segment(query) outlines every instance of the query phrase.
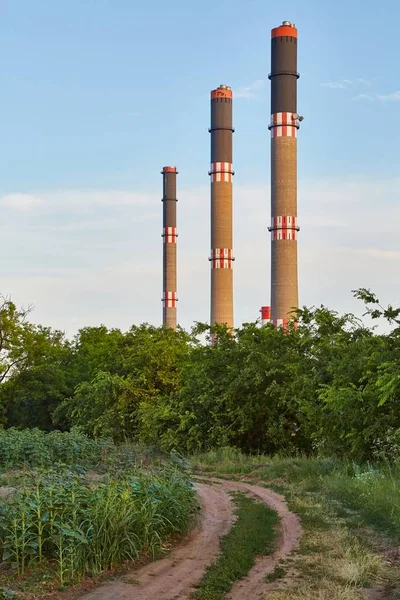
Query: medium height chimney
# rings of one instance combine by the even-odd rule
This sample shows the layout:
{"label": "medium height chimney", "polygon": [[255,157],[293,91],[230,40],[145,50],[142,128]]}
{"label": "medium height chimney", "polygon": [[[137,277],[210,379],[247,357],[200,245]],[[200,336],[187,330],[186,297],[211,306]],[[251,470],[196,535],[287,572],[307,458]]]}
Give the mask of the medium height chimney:
{"label": "medium height chimney", "polygon": [[233,328],[233,282],[232,217],[232,178],[234,174],[232,164],[232,135],[233,131],[232,122],[232,89],[225,85],[221,85],[211,92],[211,126],[209,130],[211,137],[211,166],[209,174],[211,178],[211,255],[209,259],[211,263],[211,309],[210,324],[226,324],[229,328]]}
{"label": "medium height chimney", "polygon": [[300,76],[297,72],[297,30],[292,22],[284,21],[282,25],[271,30],[271,72],[269,76],[271,83],[271,122],[269,128],[271,132],[271,225],[269,229],[271,233],[271,321],[274,325],[286,327],[291,316],[291,311],[298,306],[297,233],[299,229],[297,222],[297,131],[299,127],[298,121],[303,119],[297,113],[297,80]]}
{"label": "medium height chimney", "polygon": [[163,325],[169,328],[176,329],[177,323],[177,239],[176,216],[176,205],[177,201],[176,192],[176,180],[177,172],[176,167],[166,166],[162,169],[163,181],[163,231],[162,235],[163,239],[163,296],[162,300],[163,304]]}

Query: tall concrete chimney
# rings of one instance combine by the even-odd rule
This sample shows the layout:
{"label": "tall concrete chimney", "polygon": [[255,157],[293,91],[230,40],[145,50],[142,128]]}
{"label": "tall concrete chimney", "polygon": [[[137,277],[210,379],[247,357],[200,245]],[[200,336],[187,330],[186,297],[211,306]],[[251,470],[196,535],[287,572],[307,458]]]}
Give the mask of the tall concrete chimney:
{"label": "tall concrete chimney", "polygon": [[274,325],[286,328],[293,308],[298,308],[297,233],[299,229],[297,222],[297,131],[299,127],[298,121],[303,119],[297,114],[297,80],[300,76],[297,72],[297,30],[292,22],[284,21],[281,26],[271,29],[271,72],[269,76],[271,83],[271,122],[269,126],[271,133],[271,225],[268,229],[271,233],[271,321]]}
{"label": "tall concrete chimney", "polygon": [[176,205],[177,201],[176,192],[176,180],[177,172],[176,167],[166,166],[162,169],[163,181],[163,231],[162,235],[163,239],[163,296],[162,300],[163,304],[163,325],[169,328],[176,329],[177,323],[177,239],[176,216]]}
{"label": "tall concrete chimney", "polygon": [[233,314],[233,270],[232,199],[232,178],[234,174],[232,164],[232,135],[233,131],[232,122],[232,89],[225,85],[221,85],[211,92],[211,126],[209,130],[211,137],[211,166],[209,174],[211,178],[211,255],[209,259],[211,263],[211,309],[210,324],[225,324],[230,328],[234,327]]}

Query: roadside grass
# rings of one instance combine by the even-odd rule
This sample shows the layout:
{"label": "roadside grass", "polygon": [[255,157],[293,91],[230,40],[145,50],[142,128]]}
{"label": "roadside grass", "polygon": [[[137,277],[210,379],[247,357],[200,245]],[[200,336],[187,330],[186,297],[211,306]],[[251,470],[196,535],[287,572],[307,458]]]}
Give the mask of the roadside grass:
{"label": "roadside grass", "polygon": [[262,455],[253,455],[251,456],[243,454],[240,450],[230,447],[222,447],[210,451],[206,453],[197,454],[192,456],[190,460],[190,465],[194,472],[198,470],[205,473],[210,472],[220,472],[226,474],[249,473],[255,469],[269,464],[270,459]]}
{"label": "roadside grass", "polygon": [[346,463],[333,459],[283,458],[257,457],[257,466],[250,471],[248,467],[254,464],[254,457],[240,457],[235,470],[231,462],[235,454],[223,448],[219,454],[219,464],[212,455],[210,462],[206,455],[191,458],[199,471],[204,467],[208,477],[213,466],[213,475],[234,478],[276,489],[286,497],[290,509],[301,517],[303,533],[298,550],[281,562],[274,572],[265,579],[269,583],[268,600],[358,600],[369,598],[400,599],[400,574],[399,553],[396,547],[400,538],[400,471],[398,467],[366,465],[358,466],[350,462]]}
{"label": "roadside grass", "polygon": [[332,458],[281,457],[253,456],[246,456],[236,449],[222,448],[206,454],[191,457],[191,464],[195,471],[224,477],[244,474],[263,482],[270,482],[274,488],[282,491],[289,485],[294,486],[299,493],[315,493],[334,505],[343,515],[348,511],[355,511],[365,524],[375,527],[381,532],[392,537],[395,541],[400,541],[400,465],[393,466],[368,464],[361,466],[351,462],[345,462]]}
{"label": "roadside grass", "polygon": [[198,589],[192,596],[197,600],[221,600],[230,590],[234,582],[247,574],[253,565],[256,557],[272,553],[274,548],[277,535],[276,527],[279,519],[276,512],[262,503],[258,502],[242,493],[233,493],[234,502],[238,505],[236,511],[237,519],[228,534],[221,539],[221,553],[218,559],[207,569]]}

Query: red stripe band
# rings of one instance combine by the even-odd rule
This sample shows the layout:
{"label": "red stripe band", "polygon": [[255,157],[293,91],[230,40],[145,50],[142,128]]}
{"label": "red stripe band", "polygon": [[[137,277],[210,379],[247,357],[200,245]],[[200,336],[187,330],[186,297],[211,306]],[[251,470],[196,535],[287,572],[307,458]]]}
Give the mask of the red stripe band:
{"label": "red stripe band", "polygon": [[226,249],[216,248],[211,250],[211,256],[209,260],[211,261],[211,269],[232,269],[232,263],[234,260],[233,253],[232,249]]}
{"label": "red stripe band", "polygon": [[176,227],[164,227],[162,236],[164,239],[164,243],[176,243],[177,241],[177,235],[176,231],[177,231]]}
{"label": "red stripe band", "polygon": [[268,126],[271,131],[271,138],[284,137],[297,137],[297,130],[299,126],[297,122],[298,115],[296,113],[286,112],[280,112],[271,115],[271,124]]}
{"label": "red stripe band", "polygon": [[297,240],[297,233],[299,230],[297,223],[297,216],[286,216],[276,216],[271,218],[271,227],[268,228],[272,235],[272,240]]}
{"label": "red stripe band", "polygon": [[162,300],[163,303],[165,308],[175,308],[178,300],[177,297],[177,292],[175,291],[165,291]]}
{"label": "red stripe band", "polygon": [[210,169],[209,174],[211,177],[211,182],[231,182],[234,174],[233,167],[232,163],[226,162],[215,162],[210,164]]}
{"label": "red stripe band", "polygon": [[289,319],[287,318],[283,318],[285,319],[271,319],[270,323],[271,322],[275,327],[283,327],[283,329],[287,329],[288,327]]}

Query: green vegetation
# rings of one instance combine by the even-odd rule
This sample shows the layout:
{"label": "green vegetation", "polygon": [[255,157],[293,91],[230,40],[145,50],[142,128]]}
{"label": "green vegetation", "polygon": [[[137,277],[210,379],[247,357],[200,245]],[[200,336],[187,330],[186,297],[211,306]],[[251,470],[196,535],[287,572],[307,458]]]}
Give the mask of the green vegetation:
{"label": "green vegetation", "polygon": [[69,430],[76,425],[92,437],[110,437],[116,442],[132,440],[168,451],[175,449],[183,453],[193,453],[230,445],[248,453],[326,455],[363,462],[370,460],[395,460],[400,454],[400,328],[399,309],[381,307],[376,297],[367,290],[360,290],[355,294],[366,303],[370,318],[386,318],[393,328],[389,334],[378,334],[351,315],[339,315],[323,307],[299,310],[299,327],[286,332],[271,326],[260,327],[255,323],[246,324],[231,335],[222,327],[211,328],[217,340],[213,346],[201,344],[198,339],[200,334],[211,335],[210,327],[199,324],[189,333],[144,325],[131,327],[126,333],[103,326],[84,328],[70,341],[61,333],[27,323],[28,315],[5,300],[0,312],[0,419],[7,427]]}
{"label": "green vegetation", "polygon": [[[298,493],[307,495],[313,493],[340,511],[340,515],[356,511],[358,520],[362,520],[367,525],[374,526],[396,540],[400,541],[400,505],[398,501],[400,493],[400,464],[373,466],[369,464],[359,466],[353,462],[327,458],[308,458],[304,457],[288,458],[261,456],[256,457],[247,456],[232,448],[223,448],[192,457],[191,464],[195,472],[227,475],[231,476],[242,474],[260,479],[265,482],[270,482],[272,486],[288,493],[294,490]],[[289,492],[287,487],[288,481],[290,485]]]}
{"label": "green vegetation", "polygon": [[233,583],[248,573],[252,566],[257,556],[269,554],[273,551],[276,534],[276,527],[278,520],[277,514],[265,505],[254,500],[241,493],[235,493],[234,497],[237,507],[236,511],[237,519],[229,533],[221,539],[221,553],[218,559],[207,570],[194,596],[198,600],[222,600],[232,587]]}
{"label": "green vegetation", "polygon": [[[286,458],[259,456],[256,465],[252,456],[238,456],[238,451],[226,448],[191,458],[196,471],[263,484],[284,494],[291,510],[300,515],[303,532],[298,551],[281,562],[265,580],[271,585],[267,596],[272,600],[328,600],[332,598],[346,600],[360,600],[364,598],[383,598],[393,600],[400,597],[400,571],[397,548],[400,539],[398,498],[400,491],[400,471],[392,467],[358,467],[353,463],[330,459]],[[233,473],[235,457],[237,458],[236,469]]]}
{"label": "green vegetation", "polygon": [[[298,310],[298,327],[284,330],[251,322],[235,330],[234,336],[222,326],[197,325],[189,332],[140,325],[123,332],[103,326],[82,328],[71,341],[61,332],[29,323],[29,310],[18,309],[9,298],[0,298],[0,428],[0,485],[5,486],[0,511],[0,543],[3,561],[0,571],[0,593],[9,598],[18,589],[28,598],[34,581],[40,581],[40,591],[79,580],[83,574],[97,575],[133,558],[155,555],[171,535],[185,531],[195,508],[194,493],[184,472],[185,462],[180,453],[192,455],[194,471],[252,478],[281,490],[304,521],[306,532],[301,545],[305,561],[296,563],[305,578],[300,597],[294,587],[287,598],[353,598],[354,589],[379,579],[390,581],[377,551],[370,548],[360,533],[360,526],[372,526],[398,542],[400,535],[399,481],[400,469],[400,309],[382,306],[369,289],[355,291],[371,319],[386,319],[392,331],[382,335],[351,315],[340,315],[323,307]],[[219,574],[220,589],[209,571],[209,598],[214,598],[236,573],[244,573],[256,548],[241,548],[228,539],[225,575]],[[217,339],[213,346],[198,341],[203,335]],[[278,571],[270,583],[279,587]],[[251,503],[250,516],[261,509]],[[274,600],[285,597],[277,587]],[[308,568],[316,577],[308,579]],[[353,565],[346,574],[345,564]],[[238,552],[229,554],[235,544]]]}
{"label": "green vegetation", "polygon": [[40,593],[77,582],[85,575],[96,576],[116,569],[126,562],[145,557],[154,558],[172,537],[186,532],[197,507],[194,491],[186,474],[160,454],[143,453],[133,446],[115,447],[111,441],[90,439],[79,431],[43,433],[37,430],[17,431],[13,429],[0,432],[0,446],[3,465],[13,469],[2,471],[0,483],[8,487],[0,505],[0,585],[12,592],[23,592],[37,598]]}
{"label": "green vegetation", "polygon": [[0,430],[0,469],[8,469],[22,466],[36,468],[47,468],[67,465],[71,468],[75,467],[81,469],[99,466],[109,455],[114,456],[116,449],[111,440],[103,439],[92,440],[77,428],[73,428],[70,432],[54,431],[47,433],[36,428],[21,430],[11,428],[7,430]]}

